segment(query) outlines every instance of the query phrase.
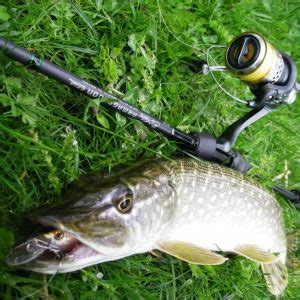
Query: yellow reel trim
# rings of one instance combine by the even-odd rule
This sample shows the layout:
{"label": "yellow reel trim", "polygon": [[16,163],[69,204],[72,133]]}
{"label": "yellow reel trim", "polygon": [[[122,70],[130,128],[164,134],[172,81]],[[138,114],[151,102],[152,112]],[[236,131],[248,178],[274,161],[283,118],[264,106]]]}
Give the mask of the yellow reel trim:
{"label": "yellow reel trim", "polygon": [[266,43],[267,47],[266,50],[266,54],[260,66],[255,70],[251,73],[247,74],[241,74],[237,75],[240,79],[246,82],[254,84],[257,83],[261,82],[267,76],[275,62],[276,58],[276,51],[274,47],[270,44]]}

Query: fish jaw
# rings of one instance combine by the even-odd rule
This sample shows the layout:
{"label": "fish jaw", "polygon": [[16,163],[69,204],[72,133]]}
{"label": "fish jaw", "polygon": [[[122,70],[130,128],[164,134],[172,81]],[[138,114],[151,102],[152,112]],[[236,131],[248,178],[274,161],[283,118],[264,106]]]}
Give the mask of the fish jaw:
{"label": "fish jaw", "polygon": [[90,247],[82,244],[69,254],[61,258],[57,257],[53,257],[49,260],[38,258],[33,261],[22,266],[23,269],[39,273],[47,274],[51,274],[66,273],[77,271],[87,267],[106,262],[113,261],[133,255],[147,252],[152,251],[155,247],[155,245],[143,245],[142,247],[133,249],[124,249],[121,251],[116,251],[112,253],[106,255],[98,252]]}
{"label": "fish jaw", "polygon": [[24,265],[23,269],[39,273],[46,274],[54,274],[74,272],[82,269],[87,267],[102,263],[116,260],[136,254],[131,252],[121,254],[113,256],[105,256],[95,251],[88,247],[89,252],[91,249],[90,255],[80,259],[81,260],[75,260],[74,258],[70,258],[61,260],[57,260],[56,262],[52,261],[45,261],[35,260],[34,262]]}
{"label": "fish jaw", "polygon": [[[31,243],[36,239],[33,238],[24,243],[19,246],[17,246],[7,258],[6,263],[13,267],[19,267],[25,270],[37,272],[37,273],[50,274],[73,272],[87,267],[93,265],[109,261],[112,261],[138,253],[142,253],[153,250],[154,246],[150,245],[143,245],[138,248],[130,248],[112,249],[112,251],[105,254],[98,251],[88,245],[77,240],[73,247],[68,249],[67,251],[55,251],[48,249],[39,248],[39,243],[34,244]],[[27,252],[29,247],[32,252]],[[26,246],[30,244],[30,247]]]}
{"label": "fish jaw", "polygon": [[93,249],[82,244],[76,248],[76,249],[62,257],[57,256],[54,254],[47,258],[42,256],[26,264],[21,266],[23,269],[40,273],[47,274],[51,274],[71,272],[78,270],[97,263],[102,260],[104,256]]}
{"label": "fish jaw", "polygon": [[116,223],[105,220],[99,220],[97,224],[98,227],[94,226],[99,230],[94,231],[93,224],[86,223],[83,221],[76,224],[68,225],[60,221],[56,218],[49,216],[43,216],[37,219],[42,224],[56,228],[64,232],[67,232],[73,236],[80,244],[84,245],[89,248],[93,249],[95,252],[105,254],[103,255],[108,255],[112,252],[119,251],[119,250],[127,247],[126,242],[128,235],[128,231],[126,227]]}
{"label": "fish jaw", "polygon": [[157,248],[155,244],[150,243],[139,246],[140,247],[117,250],[108,254],[105,254],[98,252],[92,248],[83,244],[81,244],[74,250],[63,257],[57,257],[53,254],[52,259],[43,259],[43,257],[39,257],[32,261],[21,266],[22,269],[45,274],[52,274],[65,273],[77,271],[87,267],[106,262],[113,261],[133,255],[142,253],[149,252]]}

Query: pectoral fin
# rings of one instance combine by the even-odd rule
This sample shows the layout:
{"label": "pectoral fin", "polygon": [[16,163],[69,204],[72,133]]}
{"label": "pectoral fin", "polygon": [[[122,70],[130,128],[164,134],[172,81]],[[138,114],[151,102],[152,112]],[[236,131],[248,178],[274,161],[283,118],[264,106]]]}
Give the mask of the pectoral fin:
{"label": "pectoral fin", "polygon": [[166,241],[159,244],[158,249],[164,252],[183,260],[189,263],[195,264],[206,265],[217,265],[222,264],[228,259],[221,255],[205,249],[193,244],[184,242],[176,241]]}
{"label": "pectoral fin", "polygon": [[252,245],[242,245],[244,246],[239,246],[234,249],[233,252],[250,259],[256,262],[268,264],[276,262],[279,258],[275,255],[271,253],[261,249],[259,247]]}

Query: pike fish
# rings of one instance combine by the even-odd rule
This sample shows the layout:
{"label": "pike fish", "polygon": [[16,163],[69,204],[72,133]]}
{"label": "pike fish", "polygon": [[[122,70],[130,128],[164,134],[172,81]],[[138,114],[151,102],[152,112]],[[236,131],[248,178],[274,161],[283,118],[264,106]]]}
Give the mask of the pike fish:
{"label": "pike fish", "polygon": [[51,274],[75,271],[96,264],[119,259],[124,257],[157,249],[189,263],[203,265],[218,265],[227,262],[226,253],[237,254],[260,264],[270,292],[274,295],[282,294],[287,285],[287,270],[285,265],[287,249],[285,232],[280,207],[273,196],[268,192],[243,175],[227,168],[214,164],[187,158],[177,158],[173,160],[149,160],[141,161],[132,166],[105,177],[95,174],[85,175],[71,188],[63,204],[32,213],[31,218],[45,227],[45,231],[16,247],[7,258],[8,264],[37,272]]}

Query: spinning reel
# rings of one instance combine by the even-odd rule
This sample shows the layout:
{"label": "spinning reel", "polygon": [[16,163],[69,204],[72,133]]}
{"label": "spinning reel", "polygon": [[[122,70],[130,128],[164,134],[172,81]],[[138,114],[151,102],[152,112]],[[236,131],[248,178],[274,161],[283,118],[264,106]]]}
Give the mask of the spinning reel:
{"label": "spinning reel", "polygon": [[[292,104],[296,99],[296,94],[300,89],[300,85],[296,83],[296,74],[297,72],[295,63],[287,54],[279,52],[260,35],[256,33],[246,32],[234,38],[227,48],[225,58],[225,66],[210,66],[204,61],[196,62],[202,69],[201,73],[205,75],[211,72],[222,71],[228,71],[248,85],[255,98],[253,100],[245,101],[232,97],[236,100],[243,103],[252,110],[240,119],[228,127],[217,140],[216,144],[216,148],[227,153],[233,152],[232,147],[241,132],[247,127],[267,114],[274,109],[283,104]],[[229,165],[229,166],[242,172],[247,172],[251,166],[237,153]],[[205,139],[206,135],[198,134],[199,138]],[[214,151],[211,147],[208,151]],[[203,149],[199,149],[201,155]],[[205,153],[208,153],[206,148]]]}
{"label": "spinning reel", "polygon": [[274,107],[284,103],[290,104],[294,102],[296,98],[296,68],[295,64],[287,54],[279,52],[260,35],[256,33],[244,33],[235,38],[228,47],[226,53],[226,68],[241,80],[248,84],[251,91],[256,97],[254,100],[248,102],[248,107],[255,108],[270,105]]}
{"label": "spinning reel", "polygon": [[131,118],[137,119],[152,129],[179,143],[181,147],[189,151],[195,156],[224,164],[243,173],[247,172],[250,167],[249,163],[236,151],[231,148],[243,129],[267,114],[281,104],[290,104],[295,101],[297,92],[300,88],[296,81],[296,67],[294,61],[287,55],[278,51],[259,34],[250,32],[241,34],[230,43],[226,52],[226,67],[217,68],[212,67],[202,62],[202,67],[210,72],[221,70],[227,70],[247,84],[255,98],[245,103],[252,109],[249,113],[228,127],[220,137],[216,138],[211,135],[200,133],[190,134],[180,131],[119,99],[98,87],[75,75],[68,72],[48,61],[40,58],[34,54],[0,37],[0,47],[5,55],[19,62],[25,66],[35,70],[92,98],[108,98],[112,102],[106,102],[102,104]]}

